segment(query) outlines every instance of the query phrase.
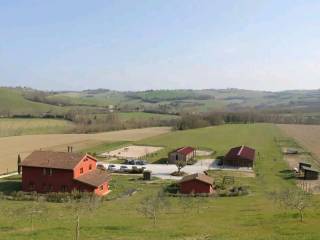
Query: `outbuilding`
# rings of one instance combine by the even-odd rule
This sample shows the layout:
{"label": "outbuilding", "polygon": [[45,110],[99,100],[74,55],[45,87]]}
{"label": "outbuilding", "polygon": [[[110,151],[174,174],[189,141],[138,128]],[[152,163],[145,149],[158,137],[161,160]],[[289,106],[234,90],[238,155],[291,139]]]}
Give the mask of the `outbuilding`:
{"label": "outbuilding", "polygon": [[182,147],[177,149],[173,151],[168,154],[168,162],[171,164],[175,164],[177,161],[182,160],[187,162],[195,158],[196,154],[196,152],[195,148],[188,146],[186,147]]}
{"label": "outbuilding", "polygon": [[178,183],[179,183],[180,191],[182,194],[212,194],[214,191],[214,182],[213,178],[201,173],[197,173],[195,174],[189,175],[182,178]]}
{"label": "outbuilding", "polygon": [[310,167],[304,166],[302,168],[303,176],[304,180],[317,180],[319,177],[319,171]]}
{"label": "outbuilding", "polygon": [[230,149],[229,151],[225,156],[223,159],[223,164],[224,166],[241,167],[248,167],[252,168],[255,160],[255,149],[245,146],[241,146]]}

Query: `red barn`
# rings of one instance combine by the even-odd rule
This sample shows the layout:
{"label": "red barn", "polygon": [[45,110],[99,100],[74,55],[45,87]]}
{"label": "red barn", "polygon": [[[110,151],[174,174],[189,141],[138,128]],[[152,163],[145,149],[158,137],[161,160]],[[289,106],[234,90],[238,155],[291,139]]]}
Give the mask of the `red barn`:
{"label": "red barn", "polygon": [[204,174],[198,173],[195,174],[189,175],[182,178],[179,182],[180,188],[180,192],[184,194],[192,194],[190,193],[199,194],[212,194],[214,191],[213,185],[214,179]]}
{"label": "red barn", "polygon": [[223,165],[231,166],[236,167],[253,167],[253,165],[255,158],[255,150],[252,148],[245,146],[240,146],[230,149],[230,150],[226,155],[223,160]]}
{"label": "red barn", "polygon": [[40,193],[55,192],[70,192],[74,190],[93,192],[99,196],[106,195],[109,191],[109,182],[111,178],[107,172],[96,168],[96,164],[97,160],[93,157],[87,154],[80,154],[67,152],[35,151],[28,156],[21,164],[22,170],[22,191],[35,191]]}
{"label": "red barn", "polygon": [[168,156],[169,163],[174,164],[179,160],[182,160],[187,162],[192,159],[196,156],[196,151],[193,147],[187,146],[189,147],[182,147],[175,150],[169,153]]}

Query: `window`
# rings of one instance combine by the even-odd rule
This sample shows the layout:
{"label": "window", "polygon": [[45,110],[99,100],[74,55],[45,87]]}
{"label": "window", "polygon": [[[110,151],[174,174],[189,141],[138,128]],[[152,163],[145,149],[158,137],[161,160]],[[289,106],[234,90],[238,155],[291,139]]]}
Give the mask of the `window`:
{"label": "window", "polygon": [[83,168],[80,168],[80,174],[83,174]]}
{"label": "window", "polygon": [[67,190],[67,186],[63,185],[61,187],[61,191],[64,192],[68,191]]}
{"label": "window", "polygon": [[102,184],[100,187],[99,185],[99,189],[101,192],[104,188]]}
{"label": "window", "polygon": [[178,154],[176,154],[176,160],[178,160]]}
{"label": "window", "polygon": [[43,168],[43,174],[44,176],[47,175],[51,176],[53,172],[54,171],[50,168]]}
{"label": "window", "polygon": [[89,170],[92,170],[92,164],[89,165]]}

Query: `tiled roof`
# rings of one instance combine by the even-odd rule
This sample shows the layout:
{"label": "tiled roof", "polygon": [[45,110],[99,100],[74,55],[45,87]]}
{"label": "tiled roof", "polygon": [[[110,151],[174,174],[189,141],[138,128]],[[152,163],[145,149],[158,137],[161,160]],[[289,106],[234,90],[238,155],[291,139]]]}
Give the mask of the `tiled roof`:
{"label": "tiled roof", "polygon": [[87,155],[83,154],[64,152],[42,151],[35,151],[32,153],[22,161],[21,166],[32,167],[54,168],[55,169],[66,169],[71,170]]}
{"label": "tiled roof", "polygon": [[188,146],[189,147],[184,147],[176,149],[174,152],[176,152],[180,153],[184,155],[187,155],[193,152],[194,151],[196,150],[192,147]]}
{"label": "tiled roof", "polygon": [[205,183],[210,184],[212,185],[214,181],[213,178],[210,177],[204,174],[200,173],[195,173],[197,174],[193,174],[183,177],[179,182],[179,183],[188,182],[188,181],[197,180]]}
{"label": "tiled roof", "polygon": [[238,146],[240,147],[236,147],[231,149],[230,150],[226,155],[225,158],[228,159],[239,159],[252,160],[252,162],[255,158],[255,149],[245,146]]}
{"label": "tiled roof", "polygon": [[98,187],[104,183],[109,181],[111,180],[111,176],[107,171],[99,169],[95,169],[97,170],[94,170],[84,174],[74,180],[87,184],[91,186]]}

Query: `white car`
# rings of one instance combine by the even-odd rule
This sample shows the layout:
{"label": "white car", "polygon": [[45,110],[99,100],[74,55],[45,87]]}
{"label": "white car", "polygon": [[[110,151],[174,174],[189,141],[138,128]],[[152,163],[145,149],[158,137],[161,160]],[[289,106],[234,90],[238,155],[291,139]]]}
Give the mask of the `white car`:
{"label": "white car", "polygon": [[108,166],[108,170],[111,171],[116,171],[117,169],[115,165],[111,164],[109,165]]}

